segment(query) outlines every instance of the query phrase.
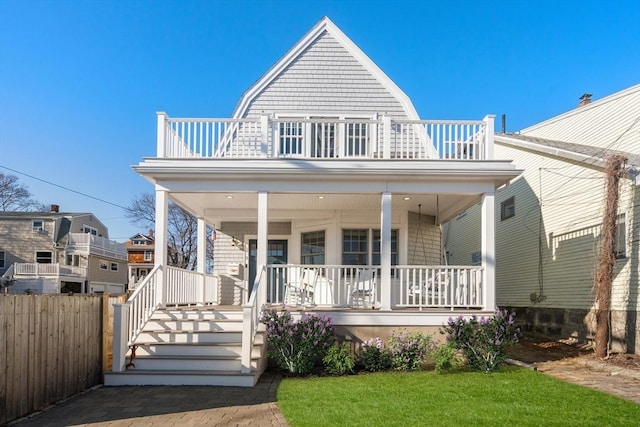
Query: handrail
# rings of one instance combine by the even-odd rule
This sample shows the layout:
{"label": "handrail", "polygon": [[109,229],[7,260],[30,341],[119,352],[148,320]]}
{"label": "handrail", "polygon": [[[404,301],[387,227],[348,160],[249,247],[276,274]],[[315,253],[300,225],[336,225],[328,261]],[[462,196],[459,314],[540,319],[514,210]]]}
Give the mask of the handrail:
{"label": "handrail", "polygon": [[127,300],[126,304],[129,309],[129,325],[127,337],[127,346],[132,345],[141,332],[145,324],[152,316],[154,311],[162,304],[160,288],[162,284],[158,272],[162,272],[162,266],[157,265],[136,288],[132,294]]}
{"label": "handrail", "polygon": [[243,320],[242,345],[241,368],[242,372],[250,372],[251,368],[251,357],[257,331],[259,324],[260,310],[263,304],[261,304],[262,297],[260,295],[260,284],[265,273],[266,275],[266,266],[258,266],[256,273],[256,277],[251,289],[248,303],[243,306]]}

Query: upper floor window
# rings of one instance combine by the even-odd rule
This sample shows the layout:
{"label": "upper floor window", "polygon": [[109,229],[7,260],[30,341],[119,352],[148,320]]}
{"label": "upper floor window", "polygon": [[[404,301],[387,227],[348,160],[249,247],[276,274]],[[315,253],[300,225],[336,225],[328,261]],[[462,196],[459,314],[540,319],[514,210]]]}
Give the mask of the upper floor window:
{"label": "upper floor window", "polygon": [[322,265],[325,264],[325,230],[321,231],[316,231],[302,234],[301,238],[302,242],[301,254],[302,264]]}
{"label": "upper floor window", "polygon": [[51,264],[53,260],[53,255],[51,251],[37,251],[36,254],[36,263],[47,264]]}
{"label": "upper floor window", "polygon": [[515,200],[514,196],[513,196],[508,199],[502,202],[501,205],[501,221],[505,220],[514,216],[515,216]]}
{"label": "upper floor window", "polygon": [[114,262],[112,262],[111,261],[110,266],[111,271],[118,271],[119,267],[118,263]]}
{"label": "upper floor window", "polygon": [[45,230],[44,220],[32,220],[32,231],[35,232],[44,232]]}
{"label": "upper floor window", "polygon": [[98,233],[97,229],[93,227],[85,225],[83,225],[82,228],[82,233],[85,233],[90,234],[96,236]]}
{"label": "upper floor window", "polygon": [[0,268],[5,268],[6,264],[6,256],[5,251],[0,251]]}
{"label": "upper floor window", "polygon": [[151,261],[152,259],[152,255],[153,255],[152,251],[145,251],[144,254],[144,261]]}
{"label": "upper floor window", "polygon": [[80,262],[80,257],[79,255],[67,254],[66,261],[67,261],[67,265],[72,266],[79,266]]}
{"label": "upper floor window", "polygon": [[626,222],[625,213],[617,216],[615,231],[614,229],[614,252],[616,259],[626,258]]}
{"label": "upper floor window", "polygon": [[108,270],[109,268],[109,263],[105,260],[99,260],[99,269],[104,270]]}

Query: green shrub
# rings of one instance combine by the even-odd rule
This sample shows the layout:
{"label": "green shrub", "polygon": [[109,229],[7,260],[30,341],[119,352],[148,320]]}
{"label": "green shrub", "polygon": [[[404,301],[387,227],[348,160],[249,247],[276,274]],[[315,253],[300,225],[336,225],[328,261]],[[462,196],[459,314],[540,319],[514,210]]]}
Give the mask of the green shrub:
{"label": "green shrub", "polygon": [[382,371],[388,369],[391,364],[391,359],[389,351],[384,346],[384,344],[378,336],[367,340],[362,343],[359,353],[359,360],[365,370],[372,372]]}
{"label": "green shrub", "polygon": [[407,371],[420,369],[427,356],[432,349],[431,336],[417,332],[409,333],[403,330],[399,332],[393,332],[389,338],[388,345],[391,356],[391,365],[393,369]]}
{"label": "green shrub", "polygon": [[341,344],[335,344],[329,348],[323,360],[326,370],[329,374],[336,375],[344,375],[353,373],[355,365],[355,358],[351,353],[349,344],[345,342]]}
{"label": "green shrub", "polygon": [[432,353],[431,356],[435,363],[435,371],[438,373],[444,373],[449,371],[453,368],[460,363],[460,361],[455,349],[448,343],[437,347]]}
{"label": "green shrub", "polygon": [[268,350],[268,355],[275,360],[280,368],[291,373],[304,374],[311,372],[316,362],[322,360],[327,350],[335,340],[334,330],[330,318],[325,316],[305,315],[298,321],[294,321],[290,313],[285,310],[279,312],[274,309],[263,309],[260,320],[266,327]]}
{"label": "green shrub", "polygon": [[506,358],[506,348],[517,343],[521,330],[515,326],[515,313],[508,314],[506,310],[498,310],[494,316],[487,318],[482,317],[478,319],[475,315],[468,319],[461,317],[456,319],[450,318],[447,325],[440,331],[447,335],[447,342],[454,348],[462,351],[469,366],[473,369],[486,372],[492,372],[499,368]]}

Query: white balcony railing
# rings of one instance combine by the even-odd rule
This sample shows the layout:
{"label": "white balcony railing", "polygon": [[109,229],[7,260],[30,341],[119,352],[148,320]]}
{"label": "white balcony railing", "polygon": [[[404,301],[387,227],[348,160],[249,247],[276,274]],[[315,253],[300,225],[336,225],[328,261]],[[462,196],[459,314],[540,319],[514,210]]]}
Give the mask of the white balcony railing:
{"label": "white balcony railing", "polygon": [[69,233],[69,238],[66,249],[69,251],[80,251],[92,254],[105,256],[121,260],[127,260],[127,250],[125,244],[87,233]]}
{"label": "white balcony railing", "polygon": [[13,272],[14,276],[46,276],[57,277],[62,276],[77,277],[82,278],[87,276],[87,270],[83,267],[69,266],[57,264],[27,263],[15,263]]}
{"label": "white balcony railing", "polygon": [[[349,307],[355,306],[380,307],[381,279],[378,266],[314,265],[268,265],[267,270],[267,302],[273,304],[290,304],[316,306]],[[479,308],[483,307],[482,267],[469,266],[392,266],[390,285],[392,308]],[[291,298],[291,289],[296,291],[295,298]]]}
{"label": "white balcony railing", "polygon": [[255,119],[192,119],[170,118],[163,113],[158,113],[158,158],[281,158],[326,159],[347,158],[354,159],[421,159],[491,160],[493,156],[493,116],[488,116],[482,121],[394,120],[386,116],[376,119],[326,119],[274,118],[265,115]]}

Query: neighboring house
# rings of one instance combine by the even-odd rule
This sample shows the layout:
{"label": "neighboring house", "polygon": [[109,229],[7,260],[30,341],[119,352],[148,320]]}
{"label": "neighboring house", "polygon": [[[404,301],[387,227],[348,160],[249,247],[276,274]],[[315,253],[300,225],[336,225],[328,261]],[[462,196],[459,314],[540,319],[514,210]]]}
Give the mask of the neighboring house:
{"label": "neighboring house", "polygon": [[91,213],[60,213],[57,205],[51,205],[51,212],[0,212],[0,276],[9,293],[61,293],[124,292],[127,279],[126,249],[123,244],[109,240],[107,227]]}
{"label": "neighboring house", "polygon": [[[324,18],[242,95],[231,119],[177,119],[158,112],[157,156],[144,160],[133,168],[156,187],[155,267],[124,306],[117,309],[114,371],[124,370],[126,346],[136,344],[148,360],[170,346],[154,346],[163,339],[156,329],[181,327],[174,322],[153,320],[154,312],[168,304],[212,304],[212,308],[243,310],[238,314],[201,312],[198,318],[240,318],[241,362],[228,370],[258,377],[265,364],[252,358],[253,344],[261,341],[256,332],[262,304],[330,315],[340,332],[358,341],[404,327],[436,330],[451,316],[494,313],[495,306],[494,281],[494,192],[520,173],[509,161],[493,159],[493,115],[477,121],[432,121],[420,119],[408,96],[329,19]],[[475,203],[481,203],[484,214],[476,220],[483,232],[483,256],[478,265],[444,266],[440,225]],[[196,273],[167,266],[167,231],[169,199],[198,217],[198,262]],[[108,377],[107,384],[252,384],[206,375],[185,371],[199,365],[187,358],[195,349],[173,350],[171,358],[184,353],[163,379],[136,364],[136,369]],[[206,274],[206,226],[215,227],[213,276]],[[180,335],[167,330],[166,340],[214,340],[213,335]],[[170,312],[165,319],[193,319],[196,315]]]}
{"label": "neighboring house", "polygon": [[125,244],[128,256],[128,283],[129,289],[134,289],[136,285],[150,273],[154,266],[154,237],[152,228],[147,235],[139,233],[131,237]]}
{"label": "neighboring house", "polygon": [[[518,308],[520,318],[539,330],[585,341],[592,337],[595,331],[594,314],[594,274],[596,267],[605,197],[605,162],[613,153],[627,157],[625,176],[619,184],[620,199],[619,203],[615,245],[616,260],[612,291],[611,336],[615,349],[636,353],[640,351],[639,287],[640,265],[640,84],[593,102],[586,95],[578,108],[512,134],[496,134],[495,156],[499,159],[513,159],[516,167],[525,171],[496,193],[496,289],[498,305]],[[480,208],[471,208],[445,225],[445,247],[452,263],[473,263],[481,255],[480,230],[476,222]]]}

